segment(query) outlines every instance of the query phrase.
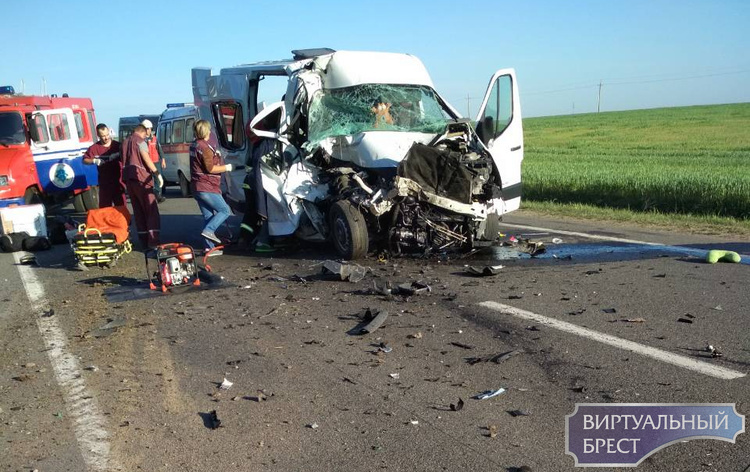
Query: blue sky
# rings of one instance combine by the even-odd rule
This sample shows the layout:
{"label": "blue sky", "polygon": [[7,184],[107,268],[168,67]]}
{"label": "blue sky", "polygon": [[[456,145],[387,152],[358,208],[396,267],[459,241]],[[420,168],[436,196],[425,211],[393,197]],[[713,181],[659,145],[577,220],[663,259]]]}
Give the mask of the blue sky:
{"label": "blue sky", "polygon": [[672,0],[465,1],[461,2],[440,0],[352,2],[326,0],[306,1],[195,1],[123,2],[2,0],[3,24],[0,34],[5,59],[0,63],[0,82],[20,89],[23,79],[26,93],[39,93],[43,76],[49,92],[92,97],[99,119],[115,129],[119,116],[161,112],[167,102],[191,101],[190,69],[195,66],[224,67],[244,63],[289,57],[291,49],[315,47],[402,52],[418,55],[428,68],[438,91],[464,115],[469,107],[473,117],[491,74],[498,68],[516,68],[525,117],[596,111],[599,80],[603,81],[601,111],[719,103],[750,102],[750,2],[743,0],[702,1]]}

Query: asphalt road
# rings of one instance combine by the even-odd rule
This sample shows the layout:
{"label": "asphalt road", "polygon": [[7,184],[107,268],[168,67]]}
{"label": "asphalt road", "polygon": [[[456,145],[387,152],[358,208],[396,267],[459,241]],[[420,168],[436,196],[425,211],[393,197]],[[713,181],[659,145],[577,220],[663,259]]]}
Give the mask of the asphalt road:
{"label": "asphalt road", "polygon": [[[537,219],[520,213],[506,217],[505,233],[545,242],[548,252],[535,258],[506,247],[465,259],[360,261],[373,271],[357,284],[321,278],[321,262],[335,257],[327,245],[310,245],[270,256],[235,250],[209,261],[220,281],[197,290],[135,300],[111,301],[104,292],[112,289],[131,296],[146,286],[143,256],[133,251],[112,269],[83,272],[71,269],[72,253],[63,245],[37,255],[39,266],[19,266],[11,254],[0,254],[0,464],[5,471],[37,471],[376,470],[532,470],[536,472],[575,470],[573,457],[565,454],[565,419],[579,403],[735,403],[738,413],[750,413],[749,263],[707,265],[700,258],[707,248],[726,248],[750,255],[750,241],[730,237],[661,233],[623,226]],[[635,471],[744,471],[750,464],[750,438],[740,433],[735,444],[701,439],[672,445],[650,456]],[[173,193],[162,206],[164,239],[197,244],[201,221],[196,204]],[[373,292],[373,285],[428,283],[431,293],[389,297]],[[355,334],[365,309],[389,311],[385,324],[372,334]],[[504,265],[497,276],[476,278],[465,274],[465,265]],[[469,359],[517,351],[504,361],[470,363]],[[471,399],[477,393],[502,387],[507,392],[488,400]],[[590,332],[617,337],[613,345],[591,337]],[[710,343],[724,355],[713,359],[705,349]],[[214,409],[222,427],[210,429]],[[679,355],[674,363],[659,357],[660,353]],[[234,383],[227,391],[218,388],[224,378]],[[512,410],[525,410],[529,416],[511,416]],[[465,407],[459,411],[450,410],[461,399]],[[387,354],[379,349],[380,342],[392,349]]]}

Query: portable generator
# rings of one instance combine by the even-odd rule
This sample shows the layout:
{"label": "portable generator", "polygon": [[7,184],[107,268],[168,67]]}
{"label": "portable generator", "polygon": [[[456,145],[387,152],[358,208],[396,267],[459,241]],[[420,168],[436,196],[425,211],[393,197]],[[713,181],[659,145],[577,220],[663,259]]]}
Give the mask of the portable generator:
{"label": "portable generator", "polygon": [[[174,287],[189,285],[200,286],[200,280],[198,276],[198,269],[194,251],[192,247],[188,245],[179,243],[170,243],[157,246],[154,250],[146,253],[146,268],[151,290],[160,290],[164,292]],[[149,267],[149,254],[153,254],[156,260],[157,270],[152,273]]]}

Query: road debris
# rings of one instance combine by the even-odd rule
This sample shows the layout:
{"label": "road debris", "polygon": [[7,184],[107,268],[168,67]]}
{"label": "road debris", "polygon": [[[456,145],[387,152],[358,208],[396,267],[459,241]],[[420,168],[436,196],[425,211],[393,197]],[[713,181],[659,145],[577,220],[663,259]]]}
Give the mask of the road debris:
{"label": "road debris", "polygon": [[563,242],[564,241],[560,238],[556,238],[558,237],[552,239],[552,241],[553,244],[562,244]]}
{"label": "road debris", "polygon": [[369,308],[365,311],[363,319],[367,324],[360,329],[360,334],[367,334],[371,333],[380,328],[388,316],[388,312],[384,310],[380,311],[373,311]]}
{"label": "road debris", "polygon": [[400,374],[398,373],[392,373],[388,375],[393,379],[398,380],[400,379]]}
{"label": "road debris", "polygon": [[316,423],[309,423],[311,424],[307,424],[306,427],[314,430],[319,428],[319,425]]}
{"label": "road debris", "polygon": [[361,281],[366,275],[369,269],[354,263],[344,263],[331,260],[326,260],[322,265],[322,274],[335,276],[342,281],[348,281],[354,283]]}
{"label": "road debris", "polygon": [[410,423],[412,425],[417,425],[419,424],[418,420],[410,420],[409,424]]}
{"label": "road debris", "polygon": [[716,348],[712,345],[708,345],[705,350],[710,353],[712,358],[716,358],[723,357],[723,353],[722,353]]}
{"label": "road debris", "polygon": [[422,339],[423,336],[421,332],[417,332],[412,334],[407,335],[407,338],[410,339]]}
{"label": "road debris", "polygon": [[451,403],[450,406],[450,410],[453,411],[460,411],[463,409],[464,405],[464,401],[460,398],[459,398],[457,403],[455,404]]}
{"label": "road debris", "polygon": [[34,379],[34,376],[29,374],[21,374],[21,375],[13,377],[11,378],[14,380],[20,382],[25,382],[30,381]]}
{"label": "road debris", "polygon": [[485,277],[498,275],[505,266],[499,265],[494,266],[483,266],[485,267],[467,266],[465,269],[465,273],[475,276]]}
{"label": "road debris", "polygon": [[502,388],[500,388],[496,390],[488,390],[480,393],[474,396],[473,398],[479,400],[483,400],[495,397],[501,394],[506,392],[506,389]]}
{"label": "road debris", "polygon": [[381,342],[378,346],[378,350],[381,352],[385,353],[389,353],[392,352],[392,347],[388,346],[388,344],[384,342]]}
{"label": "road debris", "polygon": [[682,318],[678,318],[677,321],[680,322],[690,324],[694,323],[693,322],[693,320],[691,319],[680,317]]}
{"label": "road debris", "polygon": [[469,350],[473,350],[474,348],[474,346],[458,342],[450,342],[451,345],[464,349]]}
{"label": "road debris", "polygon": [[714,264],[718,262],[741,263],[741,257],[738,253],[733,251],[719,250],[709,250],[706,256],[706,261],[710,264]]}
{"label": "road debris", "polygon": [[617,312],[616,308],[604,308],[606,309],[602,309],[602,312],[609,314],[613,314],[617,313]]}
{"label": "road debris", "polygon": [[115,329],[126,325],[127,320],[124,316],[119,318],[109,319],[107,323],[97,328],[102,331]]}
{"label": "road debris", "polygon": [[391,290],[391,293],[395,295],[410,296],[432,291],[432,288],[427,284],[421,281],[414,281],[410,283],[399,284],[396,288]]}
{"label": "road debris", "polygon": [[225,377],[219,387],[222,390],[228,390],[233,384],[233,382],[228,381]]}
{"label": "road debris", "polygon": [[213,410],[207,414],[204,418],[204,422],[206,426],[213,430],[218,429],[221,425],[221,420],[218,418],[216,410]]}
{"label": "road debris", "polygon": [[484,362],[491,362],[499,364],[515,356],[524,352],[525,351],[519,350],[513,350],[505,352],[482,357],[476,357],[466,358],[467,363],[471,365]]}
{"label": "road debris", "polygon": [[488,435],[489,437],[494,439],[497,435],[498,433],[498,429],[496,425],[489,425],[488,428]]}
{"label": "road debris", "polygon": [[510,415],[514,417],[525,416],[530,416],[530,412],[526,410],[522,410],[518,409],[520,410],[511,410],[507,411]]}

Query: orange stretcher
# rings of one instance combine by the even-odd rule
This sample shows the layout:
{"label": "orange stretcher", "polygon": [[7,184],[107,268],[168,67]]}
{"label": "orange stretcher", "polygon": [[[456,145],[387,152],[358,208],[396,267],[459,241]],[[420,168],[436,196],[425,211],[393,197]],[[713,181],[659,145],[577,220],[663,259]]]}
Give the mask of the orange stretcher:
{"label": "orange stretcher", "polygon": [[129,231],[130,214],[126,206],[120,206],[88,210],[86,223],[79,226],[79,232],[74,236],[71,244],[78,264],[84,268],[95,267],[109,267],[114,266],[119,258],[124,254],[131,252],[132,246],[128,239]]}

